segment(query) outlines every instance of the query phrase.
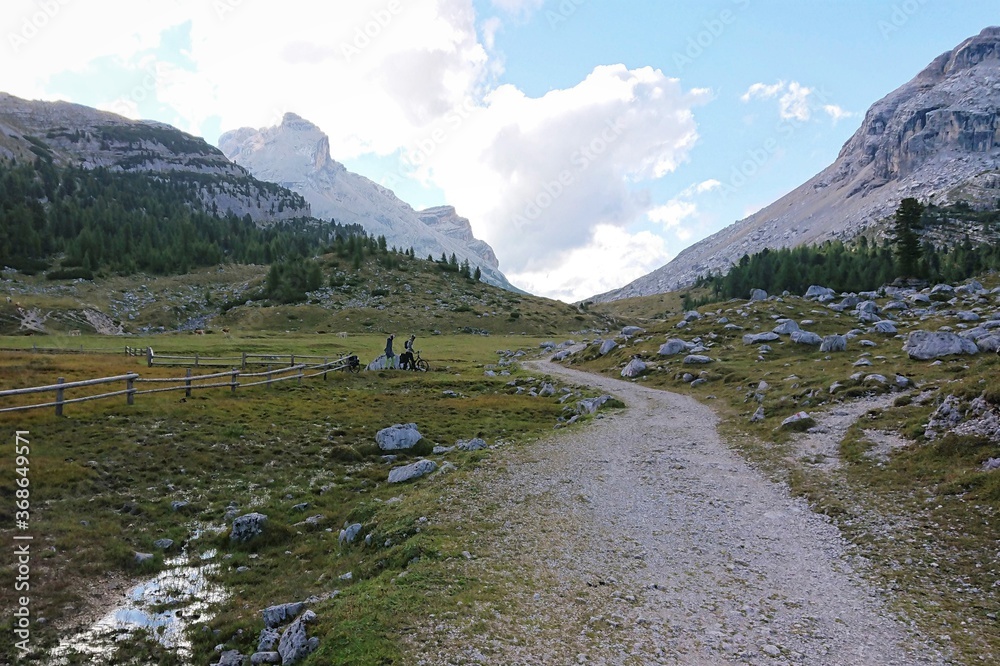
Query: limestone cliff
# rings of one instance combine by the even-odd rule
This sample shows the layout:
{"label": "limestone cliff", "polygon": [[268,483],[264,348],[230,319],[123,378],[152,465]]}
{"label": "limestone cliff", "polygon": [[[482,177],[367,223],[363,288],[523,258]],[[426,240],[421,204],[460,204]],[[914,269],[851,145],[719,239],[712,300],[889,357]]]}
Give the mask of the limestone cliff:
{"label": "limestone cliff", "polygon": [[990,27],[937,58],[916,77],[870,107],[860,128],[843,147],[835,163],[773,204],[684,250],[670,263],[620,289],[594,298],[601,301],[660,293],[691,285],[701,274],[724,272],[744,254],[753,254],[767,248],[790,247],[833,239],[848,239],[890,215],[905,196],[942,204],[965,201],[973,205],[998,206],[1000,197],[1000,27]]}
{"label": "limestone cliff", "polygon": [[480,267],[485,281],[509,289],[513,288],[499,269],[497,259],[489,245],[473,236],[468,220],[458,217],[453,208],[443,207],[419,213],[388,189],[360,175],[351,172],[331,157],[328,137],[314,124],[293,113],[286,113],[280,125],[262,129],[242,128],[224,133],[219,140],[219,148],[233,161],[244,166],[260,179],[278,183],[302,195],[312,208],[313,215],[323,219],[333,219],[342,224],[360,224],[373,236],[385,236],[389,245],[404,249],[413,247],[417,255],[423,257],[455,254],[459,260],[467,259],[471,265]]}
{"label": "limestone cliff", "polygon": [[310,215],[309,207],[302,197],[284,188],[257,180],[245,169],[227,159],[223,153],[200,138],[185,133],[169,125],[152,121],[136,121],[85,106],[63,102],[28,101],[0,92],[0,157],[21,159],[50,158],[59,165],[70,165],[91,169],[101,167],[115,171],[150,172],[195,185],[200,199],[207,209],[223,214],[230,212],[240,217],[247,215],[260,224]]}

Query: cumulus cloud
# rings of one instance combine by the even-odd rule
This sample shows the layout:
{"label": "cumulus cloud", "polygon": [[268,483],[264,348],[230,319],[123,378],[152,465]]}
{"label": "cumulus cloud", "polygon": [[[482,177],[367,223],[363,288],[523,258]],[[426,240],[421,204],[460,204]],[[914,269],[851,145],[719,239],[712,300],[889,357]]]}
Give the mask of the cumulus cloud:
{"label": "cumulus cloud", "polygon": [[832,119],[835,124],[843,119],[853,117],[855,113],[848,111],[837,105],[828,104],[823,106],[823,111]]}
{"label": "cumulus cloud", "polygon": [[524,271],[507,273],[513,282],[534,293],[539,293],[568,302],[574,302],[617,288],[658,268],[672,259],[662,237],[648,231],[633,233],[611,225],[596,225],[584,245],[570,250],[559,252],[550,266]]}
{"label": "cumulus cloud", "polygon": [[630,70],[623,65],[599,67],[573,88],[552,91],[540,97],[530,97],[510,85],[498,88],[455,130],[456,140],[444,142],[432,159],[420,167],[420,175],[443,189],[449,201],[478,221],[484,235],[503,259],[503,268],[515,272],[538,271],[555,253],[585,247],[597,225],[626,227],[650,208],[649,194],[636,185],[672,172],[686,159],[698,136],[692,109],[707,100],[708,92],[684,90],[678,81],[650,68]]}
{"label": "cumulus cloud", "polygon": [[[745,104],[755,99],[778,99],[779,113],[780,118],[784,120],[796,120],[802,122],[808,121],[812,116],[815,104],[813,101],[816,91],[795,81],[788,82],[780,81],[774,84],[753,83],[740,98]],[[836,121],[840,119],[851,115],[835,105],[825,105],[821,108]]]}
{"label": "cumulus cloud", "polygon": [[[631,226],[654,207],[645,185],[677,170],[699,138],[693,110],[710,100],[709,91],[686,88],[657,69],[610,65],[598,67],[576,84],[533,98],[510,84],[497,87],[490,82],[502,68],[501,54],[492,53],[501,19],[478,20],[471,0],[360,1],[349,3],[291,3],[281,11],[241,0],[181,0],[150,7],[130,0],[107,0],[98,14],[77,3],[59,3],[60,12],[18,50],[8,49],[0,55],[3,89],[22,96],[48,98],[67,97],[73,92],[52,83],[58,75],[99,67],[128,71],[141,82],[141,93],[89,85],[96,103],[134,116],[151,115],[195,134],[207,127],[271,126],[292,110],[328,132],[333,158],[343,161],[362,156],[402,157],[399,176],[417,178],[472,220],[476,234],[491,243],[514,282],[539,293],[582,296],[613,288],[662,264],[667,259],[662,238]],[[541,0],[494,0],[495,9],[510,17],[522,17],[540,8]],[[38,10],[33,0],[15,0],[5,11],[15,21]],[[163,44],[167,31],[182,33],[183,47]],[[595,277],[594,264],[603,266],[604,277]]]}

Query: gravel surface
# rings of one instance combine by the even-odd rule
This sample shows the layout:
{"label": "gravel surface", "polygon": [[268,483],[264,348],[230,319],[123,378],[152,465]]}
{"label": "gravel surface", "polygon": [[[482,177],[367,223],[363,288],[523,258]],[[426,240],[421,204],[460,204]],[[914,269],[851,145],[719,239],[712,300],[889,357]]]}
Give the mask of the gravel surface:
{"label": "gravel surface", "polygon": [[864,562],[849,558],[836,528],[760,474],[724,445],[716,431],[714,412],[690,398],[539,362],[528,367],[617,395],[629,408],[605,415],[586,427],[562,431],[522,449],[502,449],[470,480],[463,501],[454,503],[460,516],[497,525],[469,536],[469,560],[455,560],[455,574],[490,581],[495,597],[415,628],[411,641],[415,664],[801,664],[834,666],[948,664],[942,653],[894,617],[859,575]]}

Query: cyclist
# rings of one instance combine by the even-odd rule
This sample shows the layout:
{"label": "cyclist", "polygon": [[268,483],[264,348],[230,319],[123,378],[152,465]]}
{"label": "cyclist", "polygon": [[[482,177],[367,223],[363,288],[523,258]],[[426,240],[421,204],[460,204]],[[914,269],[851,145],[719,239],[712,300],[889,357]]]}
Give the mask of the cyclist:
{"label": "cyclist", "polygon": [[408,369],[415,370],[416,366],[414,362],[414,353],[413,344],[416,336],[412,334],[404,343],[404,353],[400,355],[400,369]]}

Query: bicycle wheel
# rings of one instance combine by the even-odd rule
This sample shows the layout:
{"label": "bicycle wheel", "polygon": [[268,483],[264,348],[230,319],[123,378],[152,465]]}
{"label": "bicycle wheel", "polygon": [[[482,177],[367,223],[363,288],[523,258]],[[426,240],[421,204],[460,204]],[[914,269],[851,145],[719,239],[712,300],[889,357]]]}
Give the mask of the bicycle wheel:
{"label": "bicycle wheel", "polygon": [[426,361],[421,359],[421,360],[416,361],[416,369],[420,371],[425,372],[429,371],[429,366]]}
{"label": "bicycle wheel", "polygon": [[360,363],[356,363],[354,364],[349,366],[348,369],[350,373],[356,374],[360,372],[361,368],[361,367]]}

